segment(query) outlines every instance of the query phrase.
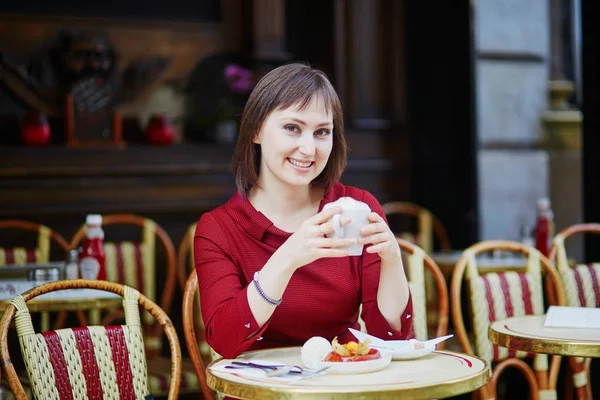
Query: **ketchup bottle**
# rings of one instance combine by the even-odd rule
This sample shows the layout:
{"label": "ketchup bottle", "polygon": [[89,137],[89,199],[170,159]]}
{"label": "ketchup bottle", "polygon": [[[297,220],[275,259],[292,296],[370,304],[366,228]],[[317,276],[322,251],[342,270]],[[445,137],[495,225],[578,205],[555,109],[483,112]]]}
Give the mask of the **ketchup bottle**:
{"label": "ketchup bottle", "polygon": [[106,275],[105,254],[103,245],[104,233],[102,229],[102,216],[97,214],[89,214],[86,219],[86,238],[83,245],[80,257],[80,275],[81,279],[100,280],[106,280]]}
{"label": "ketchup bottle", "polygon": [[537,219],[535,233],[535,246],[544,256],[548,256],[548,254],[550,243],[553,233],[553,213],[550,207],[550,202],[548,198],[542,198],[538,200],[537,207]]}

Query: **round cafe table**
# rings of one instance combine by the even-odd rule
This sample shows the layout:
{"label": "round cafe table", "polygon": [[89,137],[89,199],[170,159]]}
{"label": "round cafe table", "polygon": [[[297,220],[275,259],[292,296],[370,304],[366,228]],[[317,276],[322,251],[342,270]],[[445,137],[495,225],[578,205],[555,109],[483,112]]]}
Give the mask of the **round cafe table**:
{"label": "round cafe table", "polygon": [[557,355],[596,358],[600,357],[600,329],[549,328],[544,327],[545,315],[514,317],[492,323],[489,327],[488,334],[489,340],[493,343],[508,348],[530,352]]}
{"label": "round cafe table", "polygon": [[[327,374],[306,378],[298,381],[281,383],[270,380],[255,379],[213,369],[215,367],[229,364],[233,360],[221,359],[212,362],[207,369],[207,382],[209,387],[216,391],[235,398],[268,400],[283,399],[362,399],[375,398],[380,400],[389,399],[396,399],[400,396],[413,399],[446,398],[473,391],[485,385],[489,379],[490,372],[488,363],[480,358],[459,353],[444,351],[436,351],[419,359],[394,361],[382,370],[370,373],[342,375]],[[237,360],[266,360],[302,366],[300,358],[300,346],[283,348],[253,351],[242,354]]]}

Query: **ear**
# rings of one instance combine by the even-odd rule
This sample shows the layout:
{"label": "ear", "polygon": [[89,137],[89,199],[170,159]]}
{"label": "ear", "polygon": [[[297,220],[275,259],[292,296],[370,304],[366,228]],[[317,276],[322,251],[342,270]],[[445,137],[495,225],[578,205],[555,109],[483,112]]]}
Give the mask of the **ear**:
{"label": "ear", "polygon": [[260,134],[258,133],[256,133],[253,138],[252,141],[254,144],[258,144],[260,145],[261,143],[260,138]]}

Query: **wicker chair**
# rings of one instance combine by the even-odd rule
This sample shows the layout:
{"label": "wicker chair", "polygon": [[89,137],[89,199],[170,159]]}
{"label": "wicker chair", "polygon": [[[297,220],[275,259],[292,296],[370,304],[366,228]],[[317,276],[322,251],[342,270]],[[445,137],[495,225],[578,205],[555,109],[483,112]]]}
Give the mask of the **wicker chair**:
{"label": "wicker chair", "polygon": [[194,269],[190,274],[185,286],[183,301],[183,310],[182,310],[184,329],[184,335],[190,357],[203,395],[205,400],[214,400],[215,396],[213,392],[208,386],[206,381],[205,362],[206,355],[201,354],[201,348],[198,343],[198,337],[201,337],[201,347],[203,343],[209,346],[204,340],[204,328],[202,324],[202,319],[198,310],[199,302],[197,301],[198,287],[198,281],[196,272]]}
{"label": "wicker chair", "polygon": [[[565,240],[576,234],[600,234],[600,223],[588,223],[586,224],[575,224],[559,232],[553,239],[552,245],[549,251],[549,259],[556,265],[564,286],[566,297],[566,305],[574,307],[600,307],[600,293],[593,288],[600,286],[600,263],[581,264],[571,268],[565,249]],[[571,398],[573,385],[576,388],[578,399],[593,399],[590,382],[590,374],[591,358],[568,357],[569,371],[569,381],[567,385],[567,398]],[[552,286],[546,279],[546,289],[550,299],[556,297]]]}
{"label": "wicker chair", "polygon": [[0,229],[28,231],[37,233],[37,246],[33,249],[22,247],[4,248],[0,247],[0,266],[10,264],[15,264],[20,265],[30,263],[46,263],[50,261],[51,247],[52,242],[58,246],[62,252],[59,259],[63,260],[66,259],[66,254],[69,248],[68,244],[62,236],[47,226],[27,221],[15,219],[8,219],[6,220],[0,220]]}
{"label": "wicker chair", "polygon": [[[10,358],[7,336],[11,322],[14,318],[23,357],[34,397],[40,399],[132,398],[141,399],[150,394],[139,306],[151,314],[167,336],[171,352],[171,377],[168,393],[168,399],[178,399],[181,374],[181,353],[176,331],[166,313],[147,297],[130,287],[104,281],[70,280],[44,284],[15,297],[5,312],[0,323],[0,354],[3,369],[11,390],[17,400],[26,400],[27,396]],[[109,291],[123,296],[123,305],[126,323],[121,326],[93,326],[59,330],[38,334],[34,332],[26,302],[45,293],[76,288],[85,288]]]}
{"label": "wicker chair", "polygon": [[[61,235],[47,226],[28,221],[16,219],[8,219],[6,220],[0,220],[0,229],[4,230],[23,231],[37,233],[37,243],[35,248],[28,248],[24,246],[14,247],[0,247],[0,266],[11,264],[21,265],[38,263],[39,264],[47,263],[51,260],[52,248],[52,243],[61,252],[54,255],[60,260],[65,260],[69,249],[69,245]],[[50,325],[50,317],[48,312],[42,312],[42,330],[47,331]],[[62,327],[67,316],[66,312],[61,312],[54,326],[54,330]],[[85,324],[85,320],[80,320],[80,324]]]}
{"label": "wicker chair", "polygon": [[[401,249],[408,255],[408,267],[410,278],[409,284],[413,298],[413,315],[422,317],[413,319],[414,328],[416,337],[424,340],[428,338],[425,298],[424,271],[428,268],[433,274],[437,287],[438,301],[439,299],[436,336],[442,336],[446,334],[448,326],[449,302],[446,282],[443,275],[433,260],[419,247],[402,239],[397,239]],[[198,290],[197,272],[193,270],[189,275],[184,291],[183,308],[184,335],[190,356],[205,399],[214,399],[214,394],[206,384],[205,363],[207,356],[206,351],[201,351],[206,347],[210,353],[209,359],[214,359],[216,355],[204,340],[204,329],[201,318],[197,310],[199,302],[197,298]],[[443,349],[443,343],[437,346]]]}
{"label": "wicker chair", "polygon": [[[118,225],[123,226],[132,225],[142,229],[141,240],[114,242],[105,239],[104,246],[106,257],[107,281],[128,285],[137,289],[144,293],[153,301],[157,301],[156,262],[156,238],[161,243],[166,255],[166,280],[164,286],[158,291],[161,295],[160,306],[166,313],[170,312],[175,285],[175,251],[171,240],[167,233],[152,220],[131,214],[103,215],[102,226]],[[159,339],[161,335],[160,326],[152,327],[154,322],[150,315],[143,313],[143,321],[148,329],[146,341],[147,349],[152,353],[160,352],[162,343]],[[84,239],[85,235],[85,225],[82,225],[78,231],[74,234],[70,242],[70,248],[77,248]],[[106,317],[104,323],[124,315],[119,311]]]}
{"label": "wicker chair", "polygon": [[[112,214],[103,216],[102,226],[132,227],[141,230],[141,241],[139,237],[130,241],[114,242],[110,241],[108,231],[104,243],[106,256],[107,280],[127,285],[135,288],[146,294],[152,301],[156,301],[166,313],[170,313],[176,283],[176,256],[173,244],[167,233],[155,222],[147,218],[131,214]],[[168,380],[167,368],[168,360],[160,356],[162,352],[161,329],[147,313],[143,312],[142,319],[144,330],[144,339],[148,356],[148,365],[150,385],[155,395],[162,394],[167,388],[165,384]],[[198,389],[198,383],[190,361],[182,361],[182,375],[180,391],[184,393],[195,393]],[[166,278],[163,286],[159,286],[156,275],[156,241],[161,244],[165,254],[166,266],[160,269],[166,271]],[[71,247],[75,248],[81,243],[85,236],[85,224],[74,235],[71,240]],[[105,325],[123,317],[123,313],[118,310],[108,314],[102,321]],[[156,300],[160,296],[160,303]]]}
{"label": "wicker chair", "polygon": [[193,241],[197,223],[193,223],[188,228],[184,236],[179,245],[177,257],[177,275],[178,283],[181,289],[184,290],[186,286],[186,281],[189,273],[194,270],[193,249]]}
{"label": "wicker chair", "polygon": [[[189,284],[188,275],[192,273],[195,275],[195,271],[193,249],[193,241],[197,223],[193,223],[189,227],[179,246],[178,252],[177,269],[178,277],[184,296],[185,302],[186,290]],[[191,291],[196,295],[189,299],[190,304],[193,308],[188,312],[195,327],[195,334],[202,358],[206,362],[213,360],[215,353],[211,349],[205,339],[204,328],[204,324],[200,314],[199,295],[196,282],[195,288]],[[184,313],[184,327],[187,322],[185,319],[186,317]]]}
{"label": "wicker chair", "polygon": [[[505,368],[514,367],[524,374],[530,387],[530,399],[556,397],[556,382],[560,365],[560,357],[553,357],[548,369],[548,356],[543,354],[533,354],[507,349],[491,344],[488,339],[488,328],[490,322],[514,316],[544,313],[542,274],[542,268],[551,279],[556,289],[558,306],[564,304],[564,296],[559,276],[549,260],[535,249],[515,242],[503,241],[485,241],[473,245],[463,252],[454,270],[451,283],[452,313],[453,325],[462,348],[465,353],[482,357],[494,365],[492,378],[488,384],[478,391],[482,399],[496,399],[496,387],[500,375]],[[479,273],[476,263],[476,254],[500,250],[523,253],[528,259],[525,272]],[[465,274],[468,287],[475,347],[471,345],[464,323],[461,296]],[[525,362],[522,358],[533,358],[533,369]]]}
{"label": "wicker chair", "polygon": [[409,241],[418,245],[428,253],[434,251],[434,234],[439,242],[439,246],[441,250],[450,250],[451,248],[446,229],[439,219],[428,210],[415,204],[408,202],[389,202],[382,205],[384,213],[387,217],[398,214],[418,218],[418,231],[414,238],[412,234],[404,233],[397,233],[397,236],[403,239],[411,238]]}
{"label": "wicker chair", "polygon": [[[405,267],[408,272],[409,283],[413,304],[413,326],[415,337],[420,340],[426,340],[429,338],[428,327],[428,320],[436,320],[435,337],[447,335],[449,314],[449,305],[448,290],[445,278],[438,266],[421,248],[405,240],[397,238],[398,243],[402,251],[407,257],[407,264]],[[427,270],[432,274],[437,291],[437,296],[433,297],[438,301],[435,318],[428,318],[428,310],[426,306],[426,298],[425,271]],[[440,349],[444,348],[445,343],[443,342],[436,346]]]}

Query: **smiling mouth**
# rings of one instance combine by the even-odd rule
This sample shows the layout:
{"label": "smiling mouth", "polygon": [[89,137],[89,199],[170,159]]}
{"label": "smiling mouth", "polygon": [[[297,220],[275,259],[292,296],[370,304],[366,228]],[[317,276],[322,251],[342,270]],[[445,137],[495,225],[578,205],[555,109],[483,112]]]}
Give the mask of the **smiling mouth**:
{"label": "smiling mouth", "polygon": [[291,158],[287,158],[288,162],[289,162],[293,165],[300,168],[307,168],[311,167],[314,163],[313,161],[299,161]]}

